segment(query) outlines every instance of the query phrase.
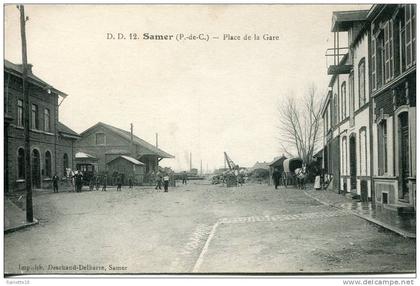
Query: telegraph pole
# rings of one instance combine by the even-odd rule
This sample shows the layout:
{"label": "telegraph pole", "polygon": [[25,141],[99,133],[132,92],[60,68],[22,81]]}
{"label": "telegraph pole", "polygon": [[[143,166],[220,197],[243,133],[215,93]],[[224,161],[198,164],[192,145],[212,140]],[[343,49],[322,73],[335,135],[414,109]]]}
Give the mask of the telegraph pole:
{"label": "telegraph pole", "polygon": [[26,196],[26,218],[27,222],[33,222],[32,190],[32,182],[30,150],[29,120],[30,116],[29,95],[28,91],[27,78],[28,71],[27,60],[26,32],[25,26],[26,20],[23,4],[18,6],[20,13],[21,39],[22,45],[22,77],[23,85],[24,107],[24,118],[25,156],[25,174]]}

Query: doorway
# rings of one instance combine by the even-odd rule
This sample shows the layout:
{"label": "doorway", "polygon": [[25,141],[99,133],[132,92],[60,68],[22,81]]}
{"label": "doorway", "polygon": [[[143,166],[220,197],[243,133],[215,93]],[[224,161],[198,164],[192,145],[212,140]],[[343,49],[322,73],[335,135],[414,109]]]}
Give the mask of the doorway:
{"label": "doorway", "polygon": [[41,188],[41,173],[40,158],[40,154],[38,150],[34,149],[32,153],[32,184],[34,188]]}
{"label": "doorway", "polygon": [[349,155],[350,162],[350,180],[351,190],[356,190],[357,180],[356,174],[357,172],[357,164],[356,145],[356,135],[355,137],[353,133],[351,137],[350,135],[349,146],[350,157]]}
{"label": "doorway", "polygon": [[409,188],[408,184],[410,162],[409,163],[410,158],[409,153],[409,135],[408,116],[408,112],[403,112],[398,116],[399,122],[399,144],[400,148],[399,153],[399,172],[400,176],[399,180],[400,190],[399,198],[404,201],[409,202]]}

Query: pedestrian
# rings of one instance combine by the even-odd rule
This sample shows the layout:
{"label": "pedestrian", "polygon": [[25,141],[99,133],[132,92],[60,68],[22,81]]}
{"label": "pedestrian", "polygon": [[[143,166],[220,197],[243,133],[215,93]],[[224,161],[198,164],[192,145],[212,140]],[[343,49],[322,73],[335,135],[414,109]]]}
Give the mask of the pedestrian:
{"label": "pedestrian", "polygon": [[187,173],[185,170],[183,173],[182,180],[182,184],[187,184],[187,177],[188,179]]}
{"label": "pedestrian", "polygon": [[103,179],[102,182],[103,186],[102,184],[102,190],[100,191],[106,191],[107,183],[107,175],[105,174],[102,179]]}
{"label": "pedestrian", "polygon": [[169,183],[169,179],[170,179],[168,174],[166,173],[163,177],[164,188],[164,192],[168,192]]}
{"label": "pedestrian", "polygon": [[275,168],[273,174],[272,173],[272,177],[274,184],[276,190],[280,184],[281,173],[279,169],[277,168]]}
{"label": "pedestrian", "polygon": [[76,192],[81,192],[82,188],[83,182],[82,183],[83,176],[82,172],[78,171],[76,175],[74,176],[76,176],[75,180],[76,184]]}
{"label": "pedestrian", "polygon": [[58,178],[57,174],[56,172],[52,179],[53,183],[53,191],[54,193],[58,193],[58,189],[59,177]]}
{"label": "pedestrian", "polygon": [[92,176],[91,177],[89,181],[89,190],[92,191],[94,190],[95,177],[94,175]]}
{"label": "pedestrian", "polygon": [[119,175],[118,174],[116,179],[117,183],[117,191],[121,191],[122,183],[122,175],[120,174]]}
{"label": "pedestrian", "polygon": [[96,175],[95,178],[96,191],[100,190],[99,189],[100,183],[100,176],[98,175]]}
{"label": "pedestrian", "polygon": [[129,189],[132,189],[133,185],[133,179],[131,175],[128,180],[129,185]]}
{"label": "pedestrian", "polygon": [[161,190],[162,182],[162,175],[159,171],[157,174],[157,179],[156,177],[157,183],[155,188],[157,191],[157,189]]}

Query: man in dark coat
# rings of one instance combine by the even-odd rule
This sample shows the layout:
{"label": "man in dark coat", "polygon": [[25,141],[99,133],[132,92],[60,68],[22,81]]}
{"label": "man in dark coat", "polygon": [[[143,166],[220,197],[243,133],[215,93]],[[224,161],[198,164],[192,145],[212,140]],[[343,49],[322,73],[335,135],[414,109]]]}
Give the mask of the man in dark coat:
{"label": "man in dark coat", "polygon": [[122,174],[118,174],[116,179],[117,187],[117,191],[121,191],[122,183]]}
{"label": "man in dark coat", "polygon": [[275,168],[273,173],[272,176],[275,187],[276,190],[280,184],[281,173],[278,168]]}
{"label": "man in dark coat", "polygon": [[83,182],[82,183],[83,176],[81,172],[82,171],[78,171],[76,175],[75,176],[76,192],[81,192],[82,188]]}
{"label": "man in dark coat", "polygon": [[53,186],[53,191],[54,193],[58,193],[58,188],[59,178],[56,173],[55,174],[52,178]]}

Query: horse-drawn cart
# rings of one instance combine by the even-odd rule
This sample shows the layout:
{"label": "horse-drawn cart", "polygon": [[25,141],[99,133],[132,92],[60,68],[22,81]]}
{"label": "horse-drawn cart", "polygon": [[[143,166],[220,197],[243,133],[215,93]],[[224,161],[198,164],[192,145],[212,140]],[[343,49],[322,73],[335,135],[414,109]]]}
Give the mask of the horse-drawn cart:
{"label": "horse-drawn cart", "polygon": [[282,177],[283,184],[286,188],[288,185],[297,185],[297,177],[296,170],[301,169],[302,169],[303,163],[302,159],[298,158],[292,158],[284,160],[283,165],[283,171]]}

